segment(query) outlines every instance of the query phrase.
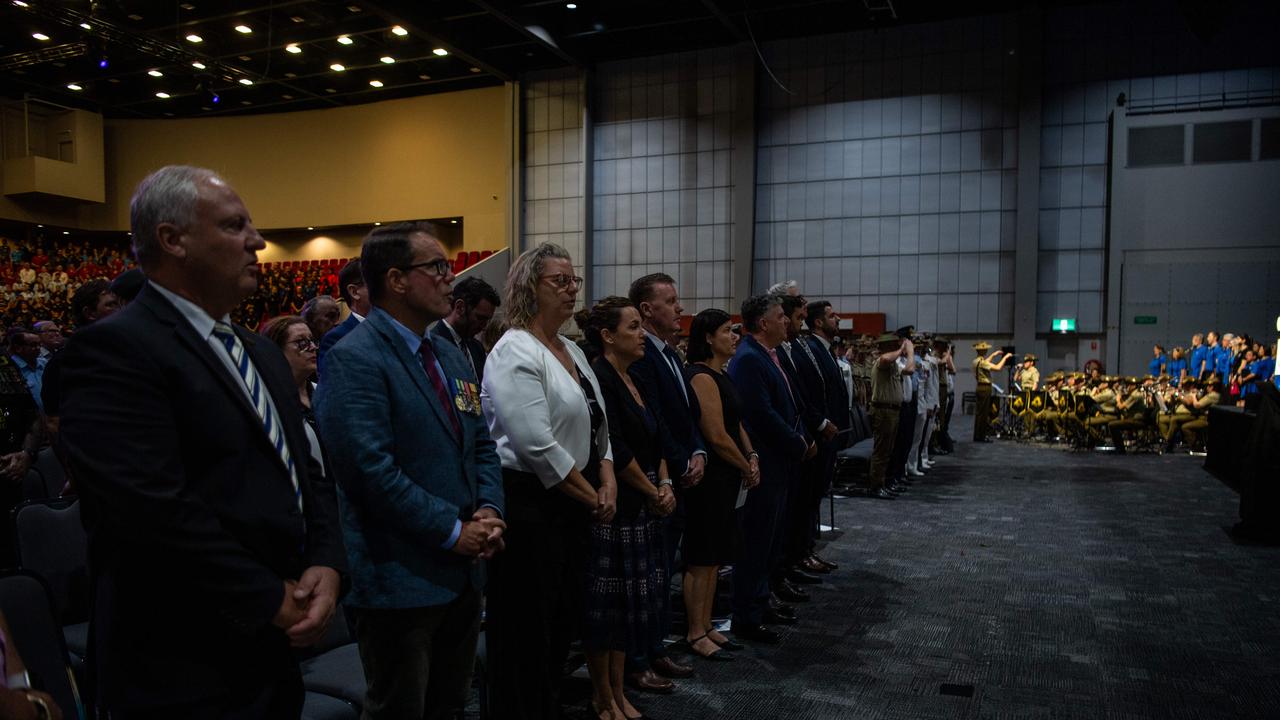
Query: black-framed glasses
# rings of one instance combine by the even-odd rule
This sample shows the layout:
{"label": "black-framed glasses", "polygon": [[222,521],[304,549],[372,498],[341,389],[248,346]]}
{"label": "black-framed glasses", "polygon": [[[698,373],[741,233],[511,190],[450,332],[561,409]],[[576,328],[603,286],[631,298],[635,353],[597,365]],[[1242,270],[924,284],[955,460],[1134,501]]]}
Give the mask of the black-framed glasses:
{"label": "black-framed glasses", "polygon": [[297,340],[291,341],[289,342],[297,351],[302,352],[314,348],[318,348],[318,344],[313,338],[301,338]]}
{"label": "black-framed glasses", "polygon": [[575,276],[559,273],[560,274],[544,275],[541,279],[549,279],[556,288],[561,289],[567,289],[570,285],[581,287],[585,279],[580,276]]}
{"label": "black-framed glasses", "polygon": [[448,275],[452,268],[452,262],[446,258],[442,258],[437,260],[422,262],[400,267],[401,271],[408,272],[418,268],[429,268],[431,273],[437,276],[442,277]]}

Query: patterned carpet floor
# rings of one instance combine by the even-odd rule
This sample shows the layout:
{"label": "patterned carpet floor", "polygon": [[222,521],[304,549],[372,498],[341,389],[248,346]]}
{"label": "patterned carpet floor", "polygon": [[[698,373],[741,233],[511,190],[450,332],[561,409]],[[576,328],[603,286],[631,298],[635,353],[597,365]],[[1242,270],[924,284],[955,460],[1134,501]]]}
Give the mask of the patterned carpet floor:
{"label": "patterned carpet floor", "polygon": [[[1234,543],[1226,531],[1237,519],[1238,496],[1202,470],[1203,459],[1184,455],[1112,455],[1009,442],[975,445],[965,441],[907,494],[894,501],[851,498],[836,501],[836,531],[827,534],[822,554],[842,566],[812,590],[813,601],[799,606],[801,623],[784,629],[780,646],[752,646],[731,663],[694,662],[698,673],[670,696],[630,695],[651,718],[927,719],[933,718],[1280,718],[1280,548]],[[969,426],[961,421],[952,433],[965,438]]]}

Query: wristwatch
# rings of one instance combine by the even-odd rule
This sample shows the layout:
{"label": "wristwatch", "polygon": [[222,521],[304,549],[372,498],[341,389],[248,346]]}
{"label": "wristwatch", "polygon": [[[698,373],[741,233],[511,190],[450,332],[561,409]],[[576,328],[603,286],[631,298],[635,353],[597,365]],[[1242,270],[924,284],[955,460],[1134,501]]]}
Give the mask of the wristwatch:
{"label": "wristwatch", "polygon": [[673,486],[673,482],[669,477],[660,479],[658,484],[660,488],[663,486]]}

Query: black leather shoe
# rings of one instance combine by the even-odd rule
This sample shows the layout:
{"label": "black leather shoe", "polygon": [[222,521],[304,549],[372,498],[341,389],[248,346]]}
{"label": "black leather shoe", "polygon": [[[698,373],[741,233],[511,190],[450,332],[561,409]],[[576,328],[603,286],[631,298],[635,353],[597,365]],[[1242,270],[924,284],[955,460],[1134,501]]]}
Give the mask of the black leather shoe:
{"label": "black leather shoe", "polygon": [[784,579],[781,584],[792,592],[802,596],[807,600],[809,597],[809,592],[798,585],[788,580]]}
{"label": "black leather shoe", "polygon": [[830,572],[834,571],[839,569],[839,565],[835,563],[820,557],[815,554],[811,554],[809,559],[825,567]]}
{"label": "black leather shoe", "polygon": [[762,644],[779,644],[781,635],[762,624],[758,625],[744,625],[740,626],[736,624],[732,627],[732,632],[735,636],[747,641]]}
{"label": "black leather shoe", "polygon": [[793,583],[803,585],[812,585],[821,584],[822,581],[820,577],[808,573],[794,567],[786,573],[786,580]]}
{"label": "black leather shoe", "polygon": [[771,610],[765,610],[762,616],[762,623],[770,625],[793,625],[797,623],[797,618],[793,616],[786,616],[775,612]]}
{"label": "black leather shoe", "polygon": [[873,490],[868,493],[868,497],[872,498],[889,500],[896,499],[897,495],[889,491],[885,488],[879,488]]}
{"label": "black leather shoe", "polygon": [[809,598],[808,594],[801,590],[787,583],[784,583],[775,590],[774,594],[783,601],[790,603],[807,602]]}
{"label": "black leather shoe", "polygon": [[784,602],[775,594],[771,594],[768,601],[768,607],[773,610],[785,614],[795,614],[796,610],[795,607]]}

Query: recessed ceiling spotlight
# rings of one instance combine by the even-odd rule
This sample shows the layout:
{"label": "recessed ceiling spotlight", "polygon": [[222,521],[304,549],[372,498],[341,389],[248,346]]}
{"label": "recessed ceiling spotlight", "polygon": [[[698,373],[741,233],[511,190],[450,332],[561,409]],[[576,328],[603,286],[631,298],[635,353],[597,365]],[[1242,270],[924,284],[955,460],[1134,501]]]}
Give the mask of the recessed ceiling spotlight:
{"label": "recessed ceiling spotlight", "polygon": [[201,110],[205,111],[209,111],[212,109],[211,108],[207,106],[203,106],[202,105]]}
{"label": "recessed ceiling spotlight", "polygon": [[246,100],[242,100],[240,104],[243,106],[247,106],[252,104],[251,101]]}
{"label": "recessed ceiling spotlight", "polygon": [[380,59],[381,62],[385,64],[393,64],[396,62],[394,57],[388,56],[382,56]]}
{"label": "recessed ceiling spotlight", "polygon": [[248,62],[252,60],[251,56],[245,55],[241,55],[237,58],[243,62]]}
{"label": "recessed ceiling spotlight", "polygon": [[32,39],[33,38],[40,41],[46,41],[50,40],[50,36],[40,32],[36,32],[31,35]]}
{"label": "recessed ceiling spotlight", "polygon": [[337,92],[336,89],[332,88],[326,88],[325,91],[326,93],[333,94]]}
{"label": "recessed ceiling spotlight", "polygon": [[21,0],[13,0],[13,5],[20,7],[28,7],[28,3]]}
{"label": "recessed ceiling spotlight", "polygon": [[241,78],[238,82],[243,85],[250,86],[254,84],[254,81],[248,78]]}
{"label": "recessed ceiling spotlight", "polygon": [[409,34],[406,29],[398,25],[391,27],[392,33],[398,36],[405,36]]}
{"label": "recessed ceiling spotlight", "polygon": [[197,34],[193,33],[188,35],[184,38],[188,41],[192,43],[199,43],[203,42],[203,38]]}
{"label": "recessed ceiling spotlight", "polygon": [[173,117],[175,116],[174,113],[170,112],[166,112],[165,111],[164,116],[169,117]]}
{"label": "recessed ceiling spotlight", "polygon": [[294,99],[294,96],[293,96],[289,94],[285,94],[281,96],[283,99],[290,100]]}
{"label": "recessed ceiling spotlight", "polygon": [[314,230],[314,226],[308,226],[306,229],[309,231],[313,231]]}
{"label": "recessed ceiling spotlight", "polygon": [[442,57],[449,54],[448,50],[441,48],[434,48],[432,51],[434,55]]}
{"label": "recessed ceiling spotlight", "polygon": [[207,66],[203,63],[199,61],[193,61],[191,64],[193,68],[201,70],[207,69]]}
{"label": "recessed ceiling spotlight", "polygon": [[66,87],[71,90],[75,91],[79,91],[84,90],[82,86],[76,83],[69,83]]}
{"label": "recessed ceiling spotlight", "polygon": [[168,93],[164,92],[158,92],[154,94],[158,98],[163,99],[167,99],[171,97]]}
{"label": "recessed ceiling spotlight", "polygon": [[346,70],[345,66],[339,63],[334,63],[329,66],[332,71],[338,72],[342,72]]}
{"label": "recessed ceiling spotlight", "polygon": [[305,18],[296,15],[289,17],[291,21],[296,24],[300,24],[305,22]]}
{"label": "recessed ceiling spotlight", "polygon": [[127,15],[127,18],[136,22],[143,20],[143,16],[134,13]]}
{"label": "recessed ceiling spotlight", "polygon": [[68,235],[71,233],[68,231],[62,231],[62,234],[64,235]]}
{"label": "recessed ceiling spotlight", "polygon": [[342,35],[337,38],[337,43],[344,45],[351,45],[354,41],[350,37],[346,35]]}
{"label": "recessed ceiling spotlight", "polygon": [[475,73],[479,73],[481,72],[481,68],[477,67],[471,67],[469,72]]}
{"label": "recessed ceiling spotlight", "polygon": [[296,43],[291,43],[284,48],[289,53],[294,54],[298,54],[302,52],[301,47]]}
{"label": "recessed ceiling spotlight", "polygon": [[92,30],[92,26],[88,23],[80,23],[78,26],[87,31]]}
{"label": "recessed ceiling spotlight", "polygon": [[459,220],[453,219],[449,222],[452,224],[457,224]]}
{"label": "recessed ceiling spotlight", "polygon": [[250,34],[254,31],[249,26],[241,24],[242,25],[236,25],[234,29],[238,32],[242,34]]}
{"label": "recessed ceiling spotlight", "polygon": [[363,11],[362,7],[352,4],[354,5],[348,5],[346,8],[349,12],[354,13],[358,13]]}
{"label": "recessed ceiling spotlight", "polygon": [[570,10],[573,10],[578,8],[577,4],[573,3],[567,3],[565,7]]}
{"label": "recessed ceiling spotlight", "polygon": [[379,226],[383,223],[379,222],[375,222],[374,224],[375,226]]}
{"label": "recessed ceiling spotlight", "polygon": [[195,9],[195,5],[188,3],[182,3],[178,6],[184,10],[190,11]]}
{"label": "recessed ceiling spotlight", "polygon": [[383,82],[375,79],[369,81],[369,85],[376,88],[380,88],[384,86]]}
{"label": "recessed ceiling spotlight", "polygon": [[117,84],[120,82],[119,78],[108,78],[108,82],[113,84]]}
{"label": "recessed ceiling spotlight", "polygon": [[432,76],[425,74],[421,74],[417,77],[421,80],[430,80]]}
{"label": "recessed ceiling spotlight", "polygon": [[156,69],[150,69],[147,74],[153,77],[162,77],[163,73]]}

